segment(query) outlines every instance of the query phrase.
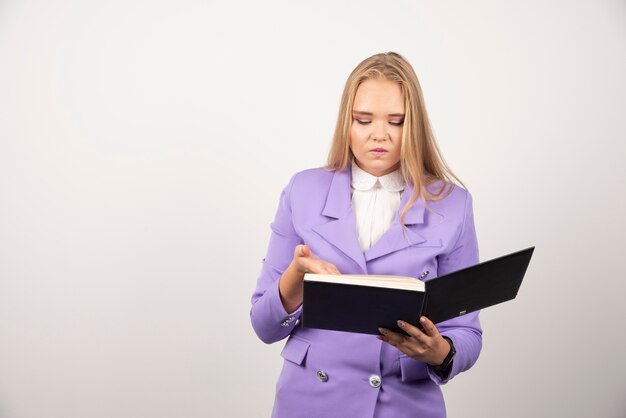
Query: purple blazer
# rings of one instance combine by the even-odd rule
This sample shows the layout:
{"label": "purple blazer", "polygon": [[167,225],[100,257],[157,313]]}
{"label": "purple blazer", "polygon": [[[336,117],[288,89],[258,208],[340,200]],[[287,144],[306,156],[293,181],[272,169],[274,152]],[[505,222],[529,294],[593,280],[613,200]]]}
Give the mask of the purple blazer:
{"label": "purple blazer", "polygon": [[[332,263],[344,274],[388,274],[418,277],[428,270],[431,278],[477,263],[478,253],[470,194],[458,186],[445,198],[428,204],[427,209],[420,199],[409,210],[405,218],[406,230],[399,223],[399,213],[389,229],[373,247],[362,253],[357,240],[355,219],[351,207],[350,170],[334,171],[318,168],[297,173],[282,192],[267,252],[252,300],[251,319],[254,330],[263,342],[272,343],[289,337],[281,353],[284,359],[283,368],[277,383],[273,417],[297,418],[364,417],[446,417],[445,407],[440,385],[472,366],[478,358],[482,343],[482,333],[477,313],[472,313],[438,324],[439,331],[453,341],[457,351],[450,374],[446,380],[441,380],[427,364],[413,359],[371,335],[303,328],[299,324],[300,308],[294,312],[286,312],[280,300],[278,285],[279,278],[292,259],[295,246],[304,243],[309,245],[315,255]],[[402,194],[400,212],[412,193],[412,188],[409,184]]]}

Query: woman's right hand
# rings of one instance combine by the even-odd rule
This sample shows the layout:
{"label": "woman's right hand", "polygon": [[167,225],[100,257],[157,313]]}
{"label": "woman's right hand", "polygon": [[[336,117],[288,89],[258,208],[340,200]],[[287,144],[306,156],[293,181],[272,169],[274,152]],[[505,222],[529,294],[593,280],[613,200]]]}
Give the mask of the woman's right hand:
{"label": "woman's right hand", "polygon": [[279,292],[283,306],[288,313],[295,311],[302,304],[303,294],[303,282],[305,273],[328,274],[340,274],[339,270],[333,264],[315,256],[308,245],[299,245],[295,247],[293,260],[281,276],[279,286]]}
{"label": "woman's right hand", "polygon": [[340,274],[340,273],[336,266],[315,256],[308,245],[299,245],[295,247],[292,263],[298,272],[302,274],[303,278],[305,273],[326,274]]}

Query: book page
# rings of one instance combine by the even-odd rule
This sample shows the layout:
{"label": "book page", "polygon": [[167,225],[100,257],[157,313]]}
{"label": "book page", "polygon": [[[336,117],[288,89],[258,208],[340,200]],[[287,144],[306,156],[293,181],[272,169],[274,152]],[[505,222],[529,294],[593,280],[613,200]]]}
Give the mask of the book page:
{"label": "book page", "polygon": [[386,275],[353,275],[351,274],[337,275],[317,274],[307,273],[304,279],[306,281],[312,281],[351,285],[356,285],[385,288],[407,290],[425,292],[425,283],[413,277]]}

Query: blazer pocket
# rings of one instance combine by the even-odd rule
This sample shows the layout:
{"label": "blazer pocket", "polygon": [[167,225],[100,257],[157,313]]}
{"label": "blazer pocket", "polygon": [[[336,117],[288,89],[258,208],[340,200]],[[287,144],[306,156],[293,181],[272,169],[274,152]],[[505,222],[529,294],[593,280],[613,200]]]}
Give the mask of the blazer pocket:
{"label": "blazer pocket", "polygon": [[426,363],[416,360],[406,355],[402,354],[399,357],[400,362],[401,376],[401,380],[404,382],[408,382],[423,379],[429,379],[429,376]]}
{"label": "blazer pocket", "polygon": [[281,355],[284,359],[289,361],[298,365],[302,365],[303,364],[310,346],[310,342],[298,337],[292,335],[287,342],[281,352]]}

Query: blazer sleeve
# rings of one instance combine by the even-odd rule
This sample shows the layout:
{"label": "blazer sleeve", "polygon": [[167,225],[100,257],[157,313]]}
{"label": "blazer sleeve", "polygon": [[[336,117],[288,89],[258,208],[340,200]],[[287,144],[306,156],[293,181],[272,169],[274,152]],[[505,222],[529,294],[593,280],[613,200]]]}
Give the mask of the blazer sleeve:
{"label": "blazer sleeve", "polygon": [[[456,354],[449,374],[443,379],[436,374],[432,368],[428,366],[428,371],[431,378],[436,384],[444,384],[458,374],[471,368],[477,360],[482,347],[482,331],[477,311],[468,314],[442,322],[437,325],[439,332],[452,340],[456,350]],[[452,250],[438,257],[438,277],[446,274],[478,263],[479,259],[477,239],[475,229],[471,195],[466,191],[463,220],[459,235]]]}
{"label": "blazer sleeve", "polygon": [[295,247],[303,242],[296,232],[292,223],[291,200],[290,195],[296,176],[294,175],[281,194],[278,207],[271,229],[270,239],[266,255],[262,263],[261,273],[257,280],[257,284],[251,300],[252,304],[250,313],[252,325],[258,337],[265,343],[272,343],[280,340],[288,336],[297,324],[301,313],[301,307],[292,313],[286,312],[281,301],[278,286],[281,275],[291,262]]}

